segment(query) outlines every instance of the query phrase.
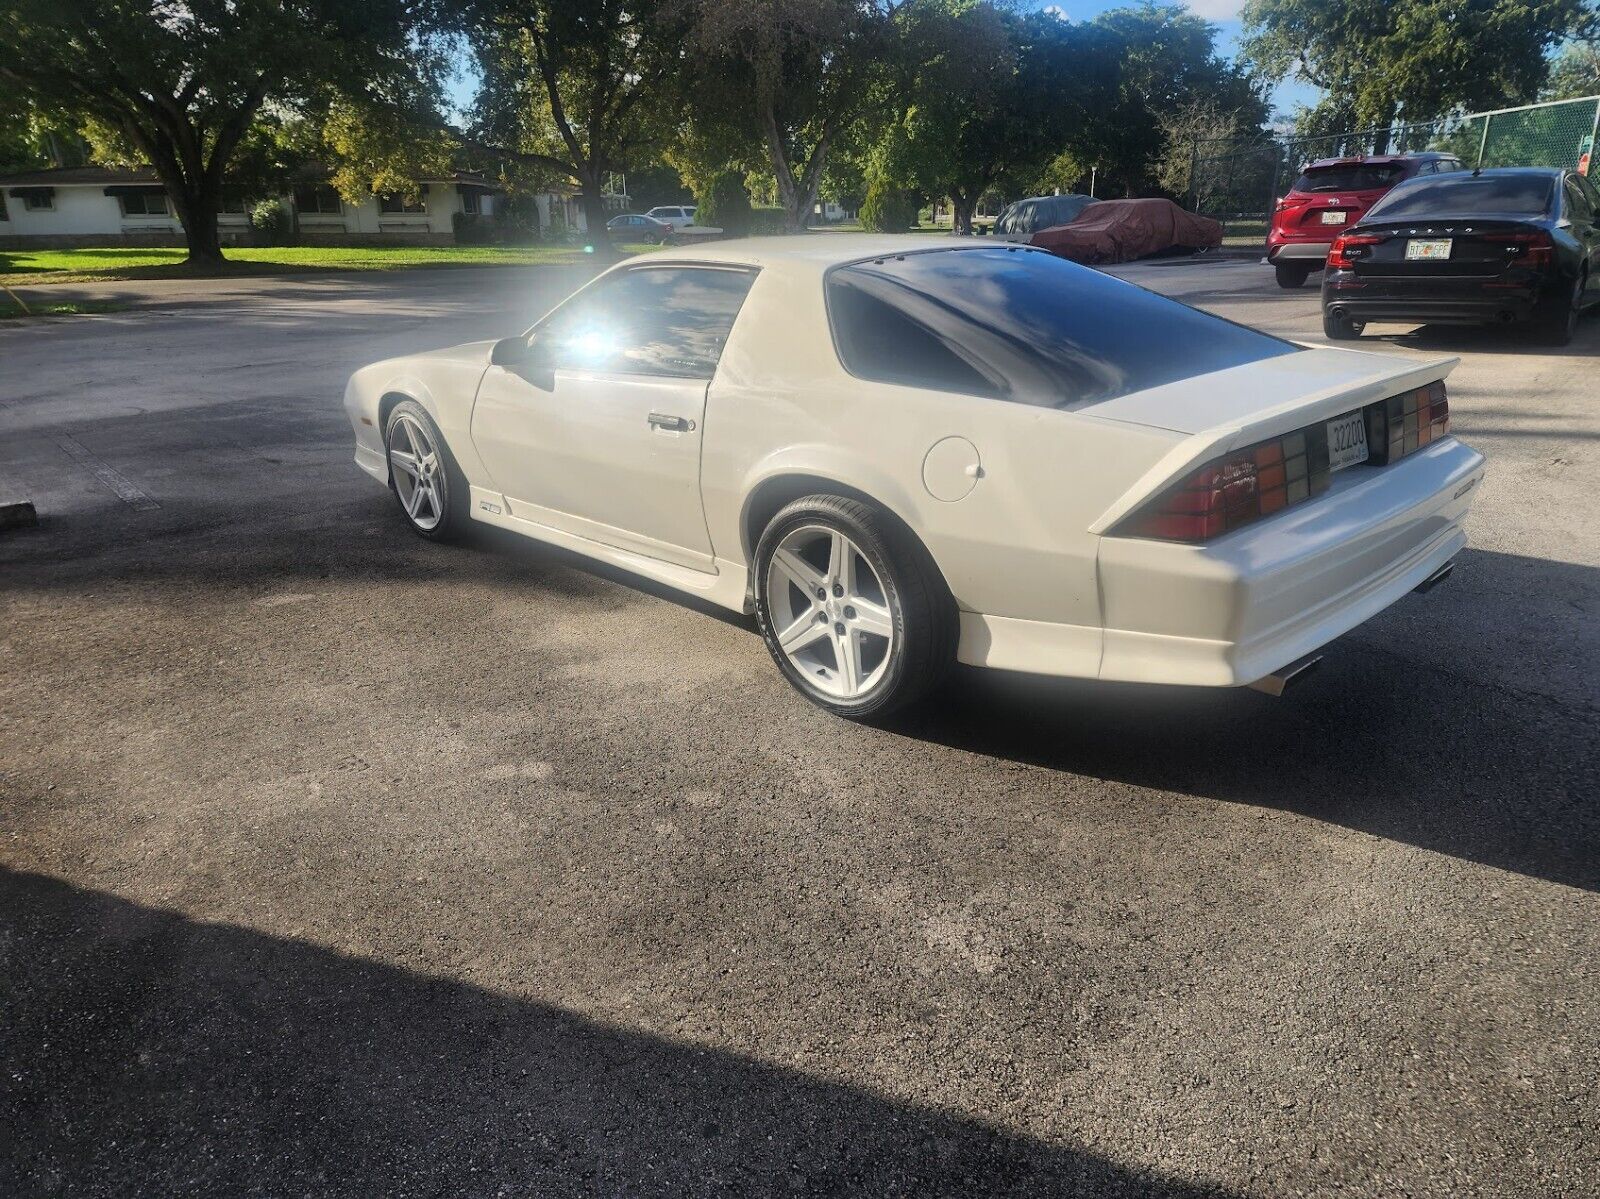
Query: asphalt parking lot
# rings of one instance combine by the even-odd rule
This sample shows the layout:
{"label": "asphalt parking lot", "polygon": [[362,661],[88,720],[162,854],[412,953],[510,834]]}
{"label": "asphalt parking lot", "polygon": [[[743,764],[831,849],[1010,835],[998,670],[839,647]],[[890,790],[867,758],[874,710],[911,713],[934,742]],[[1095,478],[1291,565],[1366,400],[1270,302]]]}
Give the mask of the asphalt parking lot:
{"label": "asphalt parking lot", "polygon": [[[1382,330],[1358,348],[1463,358],[1450,383],[1454,429],[1492,461],[1455,577],[1336,642],[1318,674],[1286,697],[1080,685],[963,671],[928,707],[883,730],[851,726],[811,709],[782,682],[753,628],[535,546],[492,537],[452,550],[410,536],[388,495],[355,468],[339,395],[348,371],[378,357],[516,331],[576,277],[567,272],[506,270],[277,279],[250,288],[152,290],[153,307],[0,329],[0,491],[33,497],[42,523],[0,540],[0,1195],[605,1195],[1588,1196],[1600,1186],[1600,317],[1560,352],[1503,332]],[[1315,287],[1286,294],[1257,263],[1224,260],[1125,268],[1141,282],[1268,331],[1320,342]]]}

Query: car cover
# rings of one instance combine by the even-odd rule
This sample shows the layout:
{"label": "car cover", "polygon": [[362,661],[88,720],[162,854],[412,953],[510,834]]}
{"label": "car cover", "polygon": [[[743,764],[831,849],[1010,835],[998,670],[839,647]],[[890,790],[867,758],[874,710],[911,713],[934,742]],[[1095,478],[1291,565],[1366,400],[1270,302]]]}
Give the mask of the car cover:
{"label": "car cover", "polygon": [[1129,261],[1174,248],[1205,249],[1220,246],[1224,232],[1218,221],[1189,212],[1167,199],[1104,200],[1084,209],[1071,223],[1039,231],[1032,236],[1029,243],[1073,261],[1083,263],[1115,263]]}

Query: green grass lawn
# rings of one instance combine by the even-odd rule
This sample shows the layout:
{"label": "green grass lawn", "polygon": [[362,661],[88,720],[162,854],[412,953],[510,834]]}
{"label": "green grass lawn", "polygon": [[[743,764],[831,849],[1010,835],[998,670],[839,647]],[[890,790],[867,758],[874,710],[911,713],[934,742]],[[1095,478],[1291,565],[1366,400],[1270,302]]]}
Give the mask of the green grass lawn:
{"label": "green grass lawn", "polygon": [[[227,266],[222,274],[240,276],[319,271],[386,270],[439,267],[557,264],[575,264],[585,256],[581,247],[551,245],[547,246],[307,246],[226,248]],[[201,273],[185,265],[186,250],[179,248],[104,247],[62,250],[0,251],[0,280],[12,287],[27,285],[193,277]],[[625,253],[641,252],[654,247],[626,244],[617,247]]]}
{"label": "green grass lawn", "polygon": [[0,290],[0,320],[35,317],[81,315],[121,311],[126,305],[109,302],[42,303],[28,304],[26,310],[4,292]]}

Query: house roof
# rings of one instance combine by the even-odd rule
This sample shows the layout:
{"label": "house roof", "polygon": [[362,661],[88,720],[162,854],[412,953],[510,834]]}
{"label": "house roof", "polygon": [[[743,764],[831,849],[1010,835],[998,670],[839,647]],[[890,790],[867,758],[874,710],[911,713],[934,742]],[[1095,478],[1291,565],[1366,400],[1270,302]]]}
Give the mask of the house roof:
{"label": "house roof", "polygon": [[159,180],[154,170],[149,168],[118,168],[98,166],[43,169],[0,176],[0,186],[42,186],[46,187],[76,185],[101,186],[120,184],[127,185],[159,185]]}

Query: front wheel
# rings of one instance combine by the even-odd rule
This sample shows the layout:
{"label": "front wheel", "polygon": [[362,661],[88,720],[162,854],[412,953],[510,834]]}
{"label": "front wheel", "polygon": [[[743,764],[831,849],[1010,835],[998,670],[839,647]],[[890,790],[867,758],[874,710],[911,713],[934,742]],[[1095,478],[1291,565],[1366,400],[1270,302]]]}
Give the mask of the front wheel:
{"label": "front wheel", "polygon": [[1354,321],[1346,315],[1325,310],[1323,316],[1324,334],[1330,340],[1354,340],[1360,337],[1365,324]]}
{"label": "front wheel", "polygon": [[787,505],[770,521],[755,551],[756,607],[759,626],[772,658],[792,685],[811,701],[833,713],[852,719],[876,718],[918,700],[936,684],[954,660],[956,625],[954,604],[926,551],[872,505],[837,496],[812,494]]}
{"label": "front wheel", "polygon": [[1312,267],[1303,263],[1280,263],[1275,265],[1276,282],[1283,289],[1298,289],[1302,287],[1310,276]]}
{"label": "front wheel", "polygon": [[418,535],[433,541],[459,540],[467,524],[468,487],[434,421],[420,404],[407,398],[396,405],[389,415],[384,433],[392,490],[409,525]]}

